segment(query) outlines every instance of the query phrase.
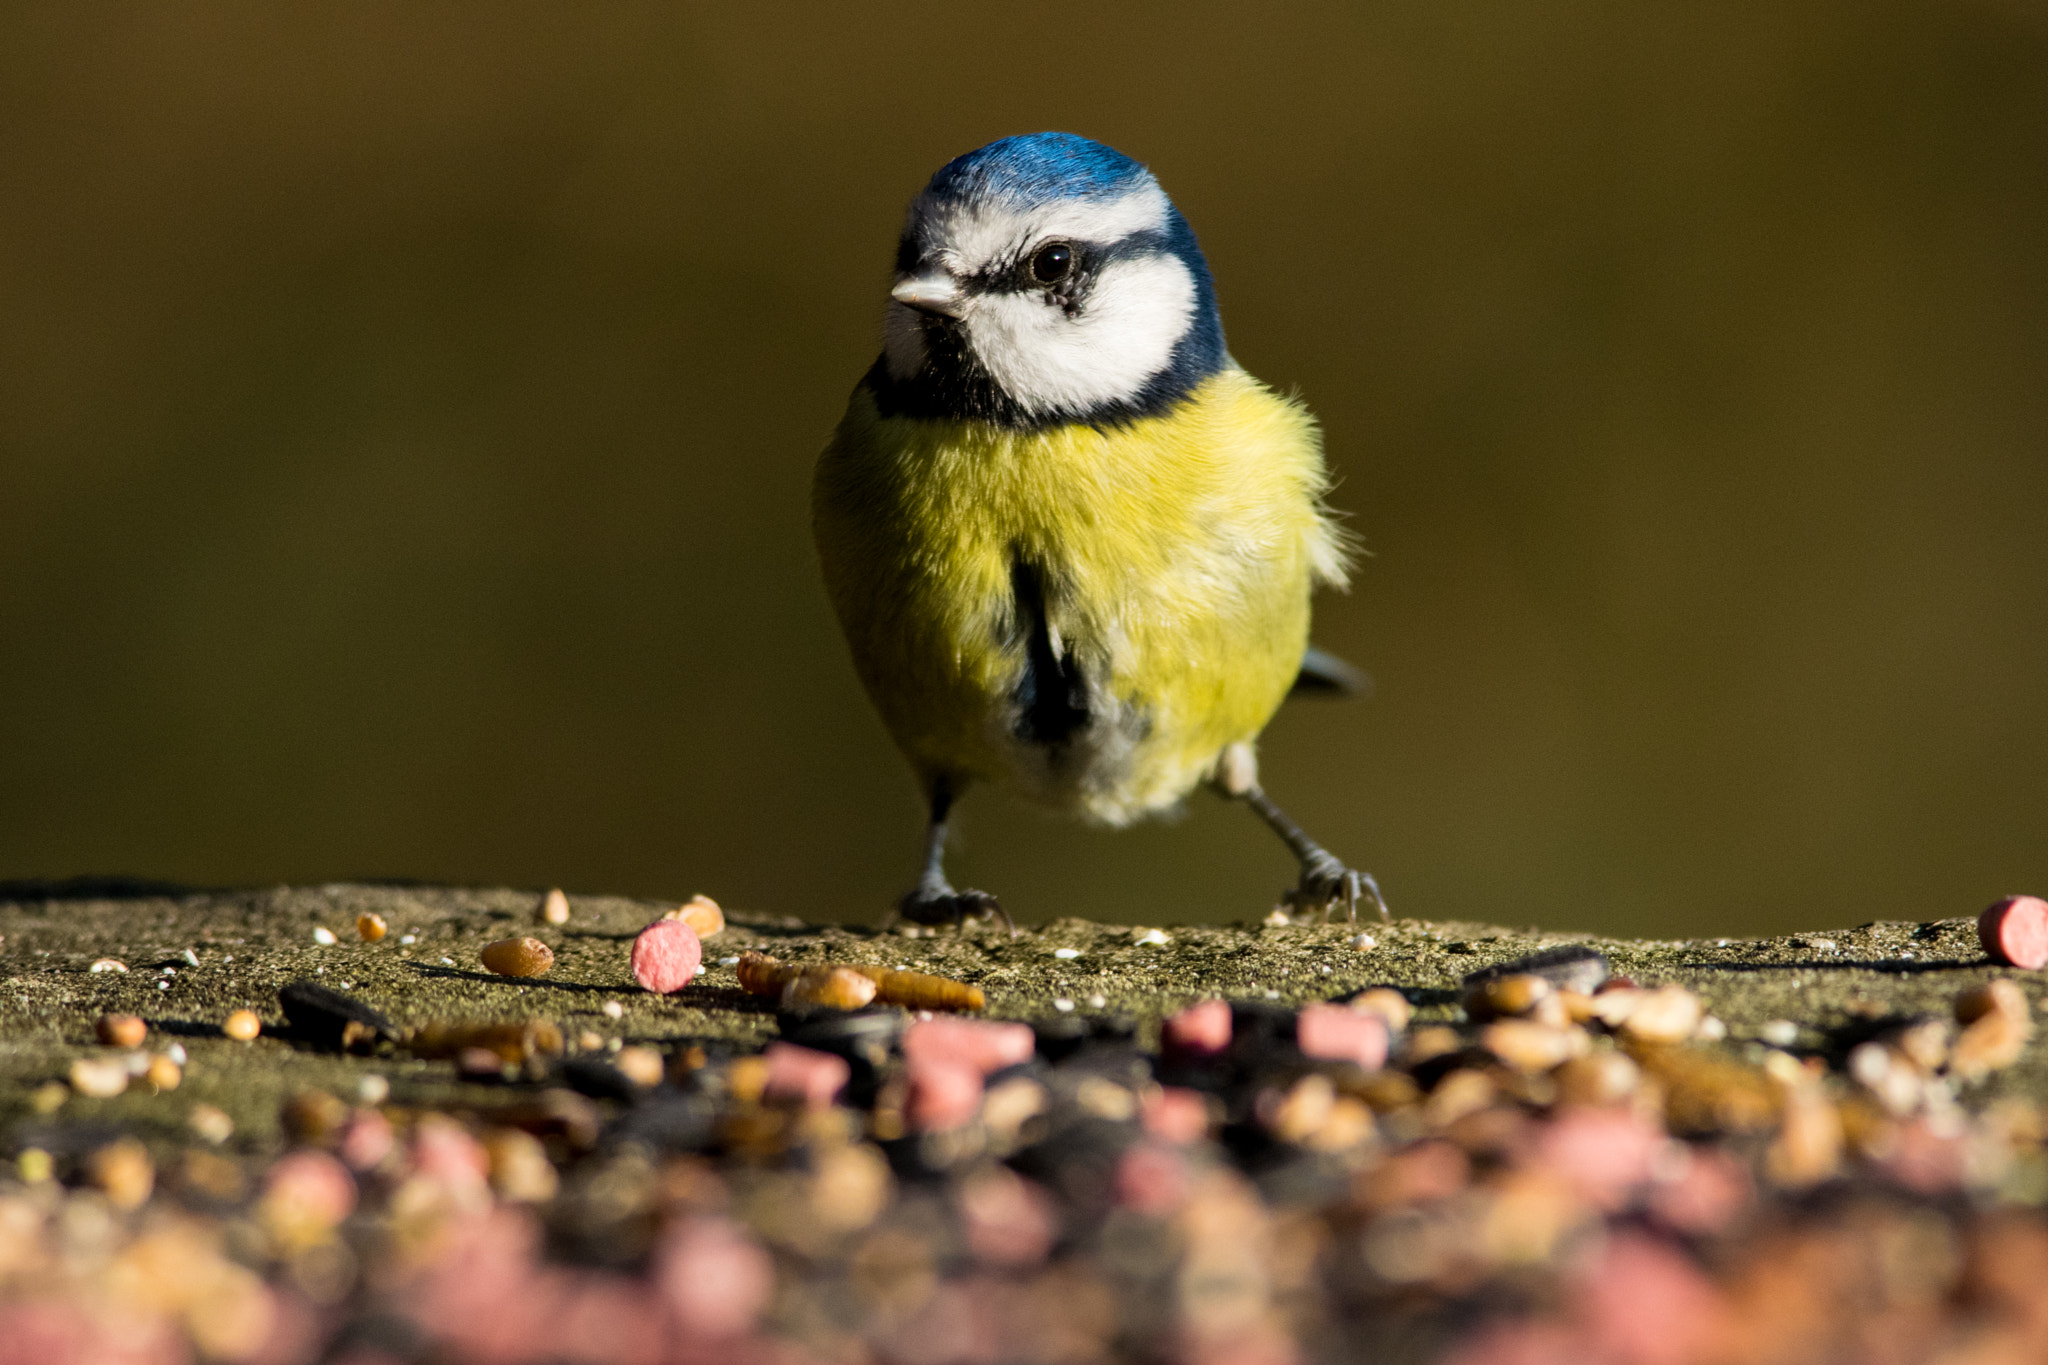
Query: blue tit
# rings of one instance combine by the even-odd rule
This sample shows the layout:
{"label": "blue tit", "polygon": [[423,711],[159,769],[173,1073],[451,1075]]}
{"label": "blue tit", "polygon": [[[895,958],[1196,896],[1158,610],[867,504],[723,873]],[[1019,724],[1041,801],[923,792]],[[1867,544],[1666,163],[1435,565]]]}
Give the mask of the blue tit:
{"label": "blue tit", "polygon": [[1374,881],[1320,847],[1263,792],[1253,744],[1290,690],[1346,688],[1361,675],[1307,644],[1312,590],[1345,583],[1350,545],[1323,502],[1328,483],[1317,425],[1305,407],[1254,380],[1227,354],[1210,273],[1191,228],[1144,165],[1076,134],[1044,133],[1001,139],[944,165],[911,204],[899,244],[881,355],[859,384],[814,474],[814,532],[827,588],[863,684],[921,783],[930,809],[926,868],[897,913],[922,924],[1001,912],[992,895],[952,888],[942,863],[950,806],[975,783],[1003,783],[1052,808],[1110,827],[1172,810],[1203,783],[1251,807],[1280,837],[1301,864],[1290,905],[1355,917],[1360,898],[1388,913]]}

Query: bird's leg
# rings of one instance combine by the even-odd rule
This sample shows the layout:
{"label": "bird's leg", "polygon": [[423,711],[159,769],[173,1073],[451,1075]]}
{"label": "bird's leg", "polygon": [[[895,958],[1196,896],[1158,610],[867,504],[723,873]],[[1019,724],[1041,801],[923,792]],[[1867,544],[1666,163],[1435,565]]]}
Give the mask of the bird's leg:
{"label": "bird's leg", "polygon": [[945,876],[943,862],[949,809],[954,795],[949,781],[942,777],[934,781],[930,799],[930,818],[925,866],[916,887],[899,899],[892,918],[922,925],[937,925],[949,922],[961,928],[969,917],[986,919],[999,916],[1014,937],[1015,925],[994,895],[976,890],[955,891]]}
{"label": "bird's leg", "polygon": [[1256,779],[1256,762],[1248,746],[1232,745],[1220,759],[1214,783],[1224,795],[1245,802],[1279,837],[1300,862],[1301,874],[1297,886],[1285,894],[1285,903],[1297,910],[1318,909],[1326,922],[1333,905],[1343,903],[1348,921],[1356,921],[1359,900],[1368,899],[1378,910],[1383,920],[1391,920],[1390,912],[1373,876],[1347,866],[1315,841],[1265,793]]}

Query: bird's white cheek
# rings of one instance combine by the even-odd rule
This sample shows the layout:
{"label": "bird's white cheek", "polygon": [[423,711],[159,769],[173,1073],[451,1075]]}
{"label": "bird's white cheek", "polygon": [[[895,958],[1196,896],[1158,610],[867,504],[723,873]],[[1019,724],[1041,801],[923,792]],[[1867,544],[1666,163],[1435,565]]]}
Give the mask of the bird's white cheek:
{"label": "bird's white cheek", "polygon": [[1169,363],[1174,347],[1188,331],[1195,309],[1195,284],[1185,265],[1172,255],[1125,260],[1110,266],[1096,283],[1079,315],[1071,317],[1036,294],[985,295],[975,301],[966,326],[971,349],[992,378],[1021,406],[1036,414],[1088,409],[1132,397]]}
{"label": "bird's white cheek", "polygon": [[903,383],[915,376],[925,363],[927,354],[920,317],[916,310],[900,303],[892,302],[887,309],[884,328],[884,353],[886,369],[892,380]]}

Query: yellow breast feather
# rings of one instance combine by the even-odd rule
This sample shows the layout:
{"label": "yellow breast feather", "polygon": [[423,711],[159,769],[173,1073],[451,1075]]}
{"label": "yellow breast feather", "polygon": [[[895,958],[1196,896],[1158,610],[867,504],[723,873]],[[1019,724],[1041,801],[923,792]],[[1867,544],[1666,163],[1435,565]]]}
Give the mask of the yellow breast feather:
{"label": "yellow breast feather", "polygon": [[[1311,588],[1344,581],[1346,542],[1321,505],[1326,483],[1318,431],[1308,411],[1233,367],[1215,374],[1169,412],[1120,424],[1020,430],[976,422],[881,418],[867,389],[860,389],[817,467],[812,510],[825,579],[863,682],[899,745],[925,780],[1009,782],[1040,801],[1115,826],[1175,804],[1210,771],[1225,746],[1254,739],[1288,692],[1306,648]],[[1074,692],[1052,702],[1085,719],[1052,740],[1031,730],[1051,684]]]}

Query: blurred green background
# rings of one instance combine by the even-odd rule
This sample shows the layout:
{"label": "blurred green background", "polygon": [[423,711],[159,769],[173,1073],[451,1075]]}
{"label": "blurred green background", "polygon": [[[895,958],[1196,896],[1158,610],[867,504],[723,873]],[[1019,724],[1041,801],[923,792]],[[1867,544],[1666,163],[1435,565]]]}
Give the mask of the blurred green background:
{"label": "blurred green background", "polygon": [[[1377,873],[1398,912],[1678,937],[1967,914],[2004,891],[2048,886],[2048,21],[2022,3],[1405,3],[1286,7],[255,6],[9,7],[0,40],[0,877],[123,871],[218,885],[382,875],[683,896],[824,918],[874,919],[913,876],[921,819],[909,780],[853,679],[816,580],[806,516],[810,463],[872,355],[901,207],[940,163],[997,135],[1055,127],[1100,137],[1152,165],[1203,237],[1237,357],[1320,412],[1352,521],[1372,550],[1352,595],[1320,601],[1317,638],[1377,676],[1372,701],[1291,707],[1267,735],[1268,787],[1337,850]],[[1112,835],[1063,824],[984,792],[966,804],[955,871],[1033,921],[1067,913],[1151,923],[1261,915],[1292,868],[1247,814],[1199,797],[1184,820]]]}

